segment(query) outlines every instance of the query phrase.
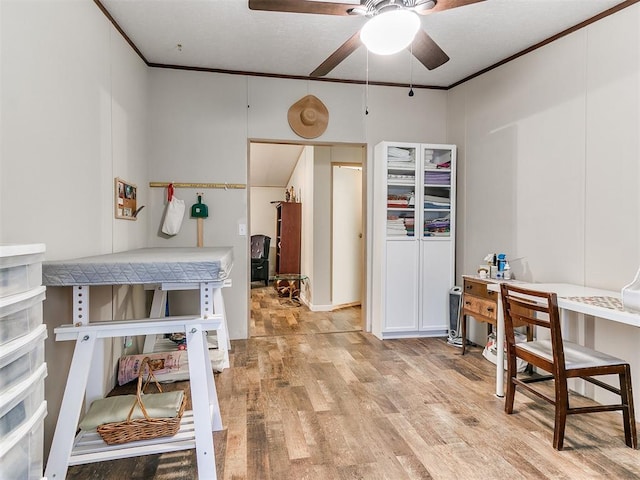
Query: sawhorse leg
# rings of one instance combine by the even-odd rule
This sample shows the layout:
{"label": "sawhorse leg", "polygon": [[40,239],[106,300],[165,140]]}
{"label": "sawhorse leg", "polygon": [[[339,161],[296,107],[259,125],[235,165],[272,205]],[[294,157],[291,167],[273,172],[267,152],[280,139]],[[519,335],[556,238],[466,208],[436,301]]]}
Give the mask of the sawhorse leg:
{"label": "sawhorse leg", "polygon": [[96,339],[95,335],[87,334],[77,340],[65,390],[50,451],[45,476],[48,480],[65,480],[67,470],[84,397]]}
{"label": "sawhorse leg", "polygon": [[198,472],[198,479],[216,480],[216,469],[212,430],[222,430],[222,425],[219,404],[213,375],[208,356],[208,345],[206,339],[206,331],[199,326],[192,326],[186,331],[187,343],[187,350],[189,363],[191,395],[193,414]]}
{"label": "sawhorse leg", "polygon": [[231,348],[225,309],[222,294],[222,289],[218,287],[213,287],[207,283],[202,283],[200,287],[201,311],[201,315],[204,319],[209,318],[214,314],[220,314],[223,318],[221,328],[216,331],[218,349],[224,353],[224,359],[223,368],[230,368],[229,355],[230,348]]}
{"label": "sawhorse leg", "polygon": [[[165,316],[167,301],[167,291],[163,290],[159,285],[153,292],[152,303],[149,318],[161,318]],[[157,335],[147,335],[144,342],[143,353],[153,353],[157,337]]]}

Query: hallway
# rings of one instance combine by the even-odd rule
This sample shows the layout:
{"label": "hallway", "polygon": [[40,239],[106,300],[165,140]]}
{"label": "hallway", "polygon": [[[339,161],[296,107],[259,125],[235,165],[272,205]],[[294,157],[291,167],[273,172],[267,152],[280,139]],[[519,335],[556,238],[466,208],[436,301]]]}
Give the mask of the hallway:
{"label": "hallway", "polygon": [[286,297],[278,297],[275,287],[271,286],[251,287],[251,321],[249,329],[250,337],[257,337],[281,335],[351,332],[362,331],[361,306],[348,307],[329,312],[312,312],[305,306],[295,301],[291,301]]}

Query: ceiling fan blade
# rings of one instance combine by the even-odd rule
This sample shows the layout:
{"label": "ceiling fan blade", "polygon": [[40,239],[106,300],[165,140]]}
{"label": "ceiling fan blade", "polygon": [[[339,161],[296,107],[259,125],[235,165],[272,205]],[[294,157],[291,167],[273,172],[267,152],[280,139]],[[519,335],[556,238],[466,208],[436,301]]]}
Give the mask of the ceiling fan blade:
{"label": "ceiling fan blade", "polygon": [[319,66],[310,74],[310,77],[320,77],[326,75],[358,48],[361,46],[360,33],[359,30],[335,51]]}
{"label": "ceiling fan blade", "polygon": [[424,10],[416,9],[416,12],[422,15],[426,15],[437,12],[447,10],[472,4],[477,3],[484,1],[485,0],[438,0],[436,4],[433,8]]}
{"label": "ceiling fan blade", "polygon": [[348,11],[355,7],[359,6],[358,4],[340,3],[305,0],[248,0],[249,9],[255,10],[282,12],[318,14],[335,15],[349,15]]}
{"label": "ceiling fan blade", "polygon": [[450,59],[448,56],[424,30],[420,29],[416,35],[412,44],[411,49],[412,53],[427,69],[432,70],[446,63]]}

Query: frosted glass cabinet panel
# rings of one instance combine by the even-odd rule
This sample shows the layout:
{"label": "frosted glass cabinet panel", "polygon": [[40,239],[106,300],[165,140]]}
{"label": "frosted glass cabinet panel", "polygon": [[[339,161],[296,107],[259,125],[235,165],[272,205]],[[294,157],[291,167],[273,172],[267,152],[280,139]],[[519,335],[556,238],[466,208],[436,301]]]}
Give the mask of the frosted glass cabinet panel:
{"label": "frosted glass cabinet panel", "polygon": [[414,146],[405,147],[395,146],[389,146],[386,150],[386,160],[385,158],[387,176],[386,187],[387,191],[386,200],[387,236],[393,238],[415,238],[416,207],[416,193],[418,189],[416,169],[419,152],[418,148]]}
{"label": "frosted glass cabinet panel", "polygon": [[452,170],[452,158],[455,154],[455,150],[449,146],[432,146],[422,146],[423,168],[421,172],[422,209],[423,229],[421,233],[422,237],[451,237],[452,194],[455,190],[455,176]]}
{"label": "frosted glass cabinet panel", "polygon": [[373,255],[374,259],[373,282],[372,331],[380,338],[391,338],[421,336],[446,336],[450,319],[448,315],[449,292],[454,280],[455,242],[455,177],[456,146],[421,143],[382,142],[375,147],[374,158],[373,214]]}

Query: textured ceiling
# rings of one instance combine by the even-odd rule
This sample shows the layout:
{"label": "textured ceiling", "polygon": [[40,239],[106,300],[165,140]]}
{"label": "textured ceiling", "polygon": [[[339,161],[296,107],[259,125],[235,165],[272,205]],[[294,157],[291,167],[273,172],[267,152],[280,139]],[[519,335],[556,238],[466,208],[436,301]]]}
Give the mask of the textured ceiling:
{"label": "textured ceiling", "polygon": [[[367,19],[362,17],[270,12],[249,10],[247,0],[99,0],[149,63],[292,76],[306,77],[338,47],[362,27]],[[422,26],[452,60],[430,72],[406,51],[387,57],[369,55],[369,81],[441,87],[447,87],[611,8],[630,1],[610,0],[486,0],[479,3],[422,16]],[[361,47],[326,76],[334,79],[365,81],[367,76],[367,52]]]}

